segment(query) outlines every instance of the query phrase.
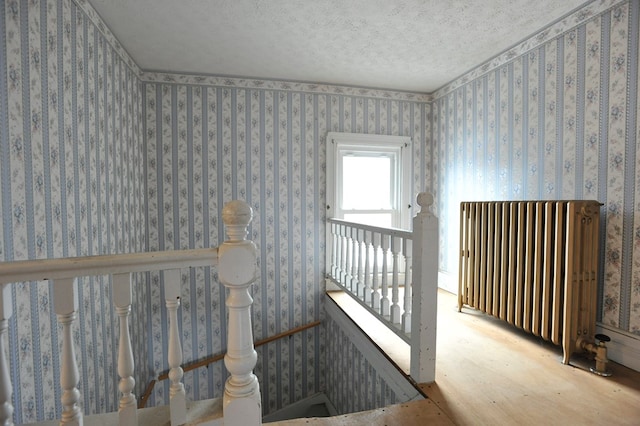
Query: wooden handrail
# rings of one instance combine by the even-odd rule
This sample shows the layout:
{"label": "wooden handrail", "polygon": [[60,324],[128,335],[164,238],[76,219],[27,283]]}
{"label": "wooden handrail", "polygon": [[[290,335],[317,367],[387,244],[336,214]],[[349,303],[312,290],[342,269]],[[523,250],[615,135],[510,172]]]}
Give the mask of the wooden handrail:
{"label": "wooden handrail", "polygon": [[[315,327],[321,324],[321,321],[315,321],[289,330],[255,342],[254,347],[259,347],[266,344],[285,337],[291,336],[307,329]],[[225,353],[210,356],[183,365],[183,371],[186,372],[199,368],[224,359]],[[159,378],[151,380],[140,399],[138,406],[138,408],[145,408],[147,402],[152,392],[156,382],[168,379],[168,372],[164,372],[157,377]]]}

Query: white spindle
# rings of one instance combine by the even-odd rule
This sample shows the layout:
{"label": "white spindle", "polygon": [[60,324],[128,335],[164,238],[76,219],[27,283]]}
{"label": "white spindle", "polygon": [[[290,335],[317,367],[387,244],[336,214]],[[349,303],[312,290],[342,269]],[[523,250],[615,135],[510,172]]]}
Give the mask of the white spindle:
{"label": "white spindle", "polygon": [[364,292],[363,297],[364,301],[367,305],[371,304],[372,297],[371,280],[370,267],[371,269],[370,260],[370,254],[372,249],[371,244],[371,231],[365,231],[363,241],[365,249],[364,279]]}
{"label": "white spindle", "polygon": [[373,273],[372,282],[373,280],[372,288],[372,307],[376,312],[380,312],[380,301],[381,297],[379,287],[379,279],[378,275],[379,271],[379,260],[380,244],[381,237],[380,233],[373,233]]}
{"label": "white spindle", "polygon": [[402,315],[402,331],[406,333],[411,333],[411,304],[413,287],[412,286],[412,240],[408,239],[404,239],[403,251],[405,258],[405,271],[404,294],[404,307],[403,305],[404,312]]}
{"label": "white spindle", "polygon": [[389,235],[384,235],[380,235],[382,240],[381,243],[383,254],[382,263],[382,269],[381,308],[381,312],[380,312],[382,316],[388,316],[390,312],[390,301],[388,297],[388,262],[389,240]]}
{"label": "white spindle", "polygon": [[170,389],[170,414],[172,426],[184,424],[186,421],[186,398],[184,386],[181,381],[183,376],[182,361],[182,349],[178,325],[178,317],[177,313],[180,305],[180,269],[172,269],[164,272],[164,285],[166,306],[168,311],[169,323],[168,362],[170,368],[169,373],[169,378],[171,382]]}
{"label": "white spindle", "polygon": [[5,341],[8,337],[8,322],[12,314],[11,295],[11,289],[9,284],[0,284],[0,426],[13,426],[13,421],[12,388],[9,371],[9,365],[6,356],[7,349],[5,345]]}
{"label": "white spindle", "polygon": [[357,232],[358,261],[357,278],[358,276],[357,287],[357,295],[361,300],[365,301],[364,272],[364,252],[363,247],[364,233],[364,229],[358,229]]}
{"label": "white spindle", "polygon": [[338,237],[338,269],[339,267],[338,281],[343,283],[346,276],[345,270],[346,272],[346,236],[344,226],[340,224],[337,225]]}
{"label": "white spindle", "polygon": [[350,227],[350,234],[352,246],[352,251],[351,274],[351,292],[357,296],[358,294],[358,278],[357,274],[358,256],[358,251],[357,249],[358,245],[357,234],[358,230],[354,227]]}
{"label": "white spindle", "polygon": [[83,425],[83,414],[78,404],[80,397],[80,393],[77,387],[79,379],[79,373],[75,355],[72,333],[72,328],[77,316],[78,304],[77,284],[76,279],[73,278],[57,279],[53,286],[55,311],[57,315],[58,322],[62,325],[62,347],[60,381],[63,392],[61,399],[63,410],[60,425],[80,426]]}
{"label": "white spindle", "polygon": [[219,248],[219,281],[230,291],[226,303],[229,315],[227,354],[225,356],[224,361],[230,375],[225,384],[225,391],[223,399],[224,426],[247,426],[260,425],[262,416],[260,394],[258,381],[253,371],[257,361],[257,354],[253,346],[253,337],[250,311],[253,300],[249,292],[249,287],[257,275],[257,250],[253,242],[246,240],[247,228],[252,216],[252,210],[248,204],[240,201],[233,201],[225,205],[222,215],[228,238]]}
{"label": "white spindle", "polygon": [[118,358],[118,373],[120,377],[119,388],[121,395],[119,406],[119,426],[133,426],[137,425],[137,402],[133,391],[135,384],[135,380],[133,376],[135,367],[130,335],[129,328],[129,318],[131,310],[132,296],[131,274],[117,274],[113,276],[113,295],[115,310],[119,318],[120,326]]}
{"label": "white spindle", "polygon": [[401,321],[401,315],[399,303],[399,254],[402,242],[400,238],[391,236],[391,248],[393,261],[392,284],[392,303],[390,311],[390,321],[394,324],[399,324]]}
{"label": "white spindle", "polygon": [[331,254],[331,277],[337,280],[337,275],[338,267],[337,263],[339,258],[338,257],[338,242],[339,238],[337,230],[337,224],[331,222],[330,226],[331,234],[331,249],[332,247]]}
{"label": "white spindle", "polygon": [[342,281],[351,291],[353,290],[352,283],[353,282],[352,275],[352,268],[351,264],[352,254],[352,249],[353,245],[351,242],[351,229],[345,225],[345,241],[346,247],[345,270],[344,274],[346,280]]}

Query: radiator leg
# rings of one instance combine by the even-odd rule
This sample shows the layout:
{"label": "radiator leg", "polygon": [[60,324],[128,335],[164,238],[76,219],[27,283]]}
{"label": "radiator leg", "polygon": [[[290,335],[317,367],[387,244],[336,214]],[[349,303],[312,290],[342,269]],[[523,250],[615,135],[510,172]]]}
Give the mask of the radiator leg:
{"label": "radiator leg", "polygon": [[591,372],[600,376],[608,377],[613,374],[607,370],[607,366],[608,362],[606,342],[610,341],[609,336],[602,334],[596,334],[595,337],[599,342],[598,344],[583,339],[579,339],[578,342],[579,347],[591,353],[595,354],[595,358],[596,366],[589,368]]}

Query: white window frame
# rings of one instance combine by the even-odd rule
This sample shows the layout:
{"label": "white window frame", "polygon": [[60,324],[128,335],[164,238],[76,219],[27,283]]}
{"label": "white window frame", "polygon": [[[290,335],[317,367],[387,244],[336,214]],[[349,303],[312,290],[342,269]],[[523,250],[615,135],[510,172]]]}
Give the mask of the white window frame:
{"label": "white window frame", "polygon": [[394,165],[393,174],[398,184],[395,195],[397,208],[393,216],[394,227],[405,229],[411,229],[411,162],[412,142],[410,137],[336,132],[329,132],[327,136],[327,155],[326,159],[327,175],[327,218],[343,218],[344,211],[339,204],[342,187],[339,183],[342,174],[341,165],[341,153],[378,153],[385,156],[395,156],[397,160]]}

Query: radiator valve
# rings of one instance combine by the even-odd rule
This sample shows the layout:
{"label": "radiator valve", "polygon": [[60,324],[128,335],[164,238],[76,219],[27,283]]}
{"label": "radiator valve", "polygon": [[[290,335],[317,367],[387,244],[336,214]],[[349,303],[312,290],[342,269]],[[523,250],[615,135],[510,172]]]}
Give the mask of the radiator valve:
{"label": "radiator valve", "polygon": [[607,368],[608,363],[606,342],[611,340],[609,336],[602,334],[597,334],[593,337],[599,342],[597,344],[580,338],[579,345],[582,349],[594,354],[596,363],[595,367],[591,367],[590,371],[598,375],[606,377],[613,375]]}

